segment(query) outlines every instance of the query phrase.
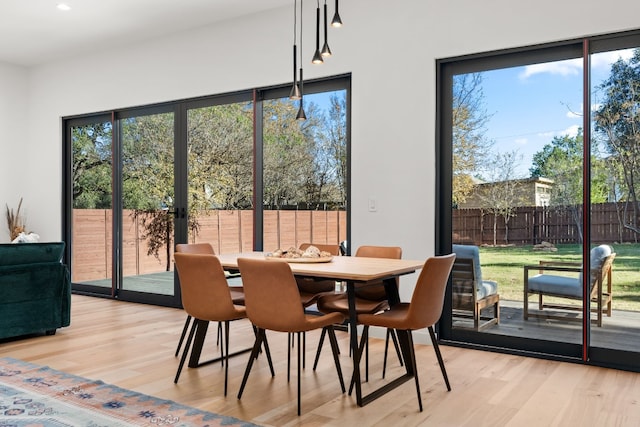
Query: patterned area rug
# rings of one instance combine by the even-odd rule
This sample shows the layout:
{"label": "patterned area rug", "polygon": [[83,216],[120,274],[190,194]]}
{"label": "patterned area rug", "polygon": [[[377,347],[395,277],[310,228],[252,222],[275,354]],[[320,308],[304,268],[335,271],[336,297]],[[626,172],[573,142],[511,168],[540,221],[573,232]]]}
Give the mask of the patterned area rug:
{"label": "patterned area rug", "polygon": [[0,358],[0,427],[105,427],[138,426],[212,427],[217,426],[256,426],[237,419],[203,411],[176,403],[168,400],[164,400],[121,388],[98,381],[94,381],[62,372],[10,358]]}

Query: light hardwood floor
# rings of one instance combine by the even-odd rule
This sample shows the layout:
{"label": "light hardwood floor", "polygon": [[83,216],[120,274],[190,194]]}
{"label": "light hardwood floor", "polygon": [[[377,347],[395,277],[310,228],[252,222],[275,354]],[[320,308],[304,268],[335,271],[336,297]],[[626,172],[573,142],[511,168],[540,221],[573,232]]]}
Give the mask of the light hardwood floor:
{"label": "light hardwood floor", "polygon": [[[453,391],[447,392],[431,346],[418,346],[417,356],[425,412],[419,413],[414,384],[410,381],[362,409],[356,406],[354,397],[341,394],[329,348],[325,347],[317,372],[311,369],[319,333],[309,333],[307,337],[307,365],[302,378],[302,417],[296,417],[296,394],[295,359],[290,384],[286,379],[286,335],[270,333],[269,339],[277,376],[271,379],[265,359],[262,355],[255,364],[242,399],[236,397],[248,355],[234,356],[229,365],[229,396],[223,397],[224,369],[218,363],[194,369],[185,368],[177,385],[172,383],[179,361],[173,354],[186,316],[181,310],[73,295],[71,327],[60,329],[55,336],[43,336],[0,343],[0,357],[12,357],[163,398],[174,400],[187,405],[264,425],[347,426],[419,426],[640,426],[640,374],[553,361],[441,346]],[[383,341],[370,339],[370,383],[363,386],[364,392],[380,383]],[[248,321],[238,321],[231,324],[231,350],[252,345],[253,337]],[[346,332],[337,332],[342,352],[341,361],[347,381],[351,371]],[[205,345],[204,358],[217,356],[215,327],[211,327]],[[398,373],[397,359],[393,355],[388,378]]]}

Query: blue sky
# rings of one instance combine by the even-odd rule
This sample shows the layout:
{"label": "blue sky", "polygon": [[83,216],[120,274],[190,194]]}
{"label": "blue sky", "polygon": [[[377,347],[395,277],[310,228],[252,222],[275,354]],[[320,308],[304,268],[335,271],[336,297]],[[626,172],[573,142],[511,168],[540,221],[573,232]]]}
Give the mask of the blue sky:
{"label": "blue sky", "polygon": [[[582,122],[583,107],[582,102],[582,59],[577,59],[483,72],[482,80],[486,112],[491,116],[488,122],[486,136],[495,143],[494,147],[496,151],[505,152],[516,150],[523,157],[518,169],[519,177],[528,177],[532,157],[556,136],[564,135],[575,136]],[[627,59],[633,54],[630,50],[593,54],[591,60],[591,69],[592,86],[596,85],[609,75],[611,64],[621,57]],[[592,103],[598,102],[592,94]]]}

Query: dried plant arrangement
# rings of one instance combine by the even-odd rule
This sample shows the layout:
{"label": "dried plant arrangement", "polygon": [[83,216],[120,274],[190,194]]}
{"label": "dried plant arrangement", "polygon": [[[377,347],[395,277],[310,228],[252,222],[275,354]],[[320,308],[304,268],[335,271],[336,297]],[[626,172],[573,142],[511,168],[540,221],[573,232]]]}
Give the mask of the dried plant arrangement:
{"label": "dried plant arrangement", "polygon": [[7,224],[9,232],[10,237],[10,241],[12,241],[18,237],[20,233],[25,232],[25,221],[20,212],[23,199],[21,198],[18,205],[17,210],[14,212],[13,208],[10,209],[6,204],[6,212]]}

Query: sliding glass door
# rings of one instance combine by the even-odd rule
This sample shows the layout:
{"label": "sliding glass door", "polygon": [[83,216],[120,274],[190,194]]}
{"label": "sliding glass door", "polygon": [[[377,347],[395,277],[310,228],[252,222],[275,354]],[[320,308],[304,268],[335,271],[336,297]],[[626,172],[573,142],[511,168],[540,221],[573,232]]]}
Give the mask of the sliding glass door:
{"label": "sliding glass door", "polygon": [[174,243],[174,221],[181,216],[180,206],[176,204],[174,171],[176,138],[174,113],[172,109],[161,109],[132,111],[117,116],[117,124],[120,146],[119,154],[120,174],[118,221],[116,243],[120,244],[121,262],[116,274],[119,297],[123,299],[153,301],[177,301],[172,258]]}
{"label": "sliding glass door", "polygon": [[70,243],[72,281],[76,292],[110,295],[125,300],[152,302],[165,305],[179,305],[179,299],[174,280],[172,257],[174,241],[175,219],[179,218],[179,209],[175,204],[174,172],[175,132],[174,112],[166,107],[157,109],[135,110],[107,116],[97,116],[68,120],[67,125],[67,140],[72,141],[67,157],[71,173],[67,175],[69,202]]}
{"label": "sliding glass door", "polygon": [[442,337],[451,341],[566,357],[604,365],[623,365],[638,370],[640,320],[634,318],[637,283],[630,276],[637,273],[640,266],[625,262],[627,253],[638,253],[638,203],[633,186],[640,166],[636,127],[640,82],[636,34],[479,55],[440,63],[440,139],[439,252],[458,253],[441,328]]}
{"label": "sliding glass door", "polygon": [[623,366],[631,365],[637,368],[640,351],[640,246],[640,201],[638,197],[640,186],[640,35],[630,35],[625,37],[596,39],[590,44],[592,125],[591,141],[596,154],[591,159],[591,187],[601,189],[603,200],[592,201],[590,230],[592,246],[605,244],[611,248],[612,256],[605,260],[610,264],[603,267],[600,259],[592,257],[591,276],[603,284],[596,283],[592,299],[602,302],[602,327],[592,325],[590,336],[590,357],[598,361],[611,361]]}
{"label": "sliding glass door", "polygon": [[113,137],[113,123],[111,115],[98,115],[89,117],[69,120],[66,127],[67,151],[65,157],[65,188],[70,189],[66,193],[66,223],[71,224],[71,236],[67,241],[72,243],[66,248],[71,255],[67,262],[73,266],[71,279],[77,290],[100,294],[113,295],[115,291],[112,286],[113,251],[111,225],[113,221],[113,188],[112,181]]}
{"label": "sliding glass door", "polygon": [[[344,76],[325,81],[305,82],[305,96],[308,120],[296,122],[292,103],[282,95],[289,92],[289,86],[214,96],[64,119],[65,136],[64,169],[65,207],[64,232],[74,291],[109,296],[125,300],[172,306],[180,306],[180,291],[172,260],[175,243],[210,242],[216,253],[242,252],[311,241],[321,243],[347,240],[348,160],[348,92],[350,77]],[[275,217],[284,221],[271,221]]]}
{"label": "sliding glass door", "polygon": [[189,243],[209,242],[217,253],[234,253],[254,250],[253,218],[254,180],[254,146],[253,129],[254,105],[249,94],[244,96],[220,97],[205,101],[187,104],[187,199],[185,203],[188,218],[187,231]]}

